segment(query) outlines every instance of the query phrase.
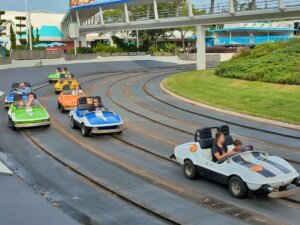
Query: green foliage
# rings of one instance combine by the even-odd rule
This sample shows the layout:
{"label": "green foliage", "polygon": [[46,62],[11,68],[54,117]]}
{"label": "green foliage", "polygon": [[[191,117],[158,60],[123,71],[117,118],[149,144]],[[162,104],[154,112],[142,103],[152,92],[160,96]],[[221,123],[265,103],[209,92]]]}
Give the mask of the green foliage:
{"label": "green foliage", "polygon": [[130,52],[137,52],[137,50],[136,43],[131,41],[127,42],[123,39],[121,39],[115,36],[112,36],[113,41],[116,45],[119,48],[123,50],[121,51]]}
{"label": "green foliage", "polygon": [[98,53],[98,52],[101,53],[99,52],[104,53],[116,53],[123,52],[123,50],[121,48],[113,46],[106,45],[99,42],[98,42],[96,46],[93,48],[93,52]]}
{"label": "green foliage", "polygon": [[167,43],[169,42],[165,43],[164,42],[163,49],[166,53],[167,52],[171,53],[175,53],[177,47],[175,47],[177,46],[171,43]]}
{"label": "green foliage", "polygon": [[[93,53],[93,49],[92,48],[84,47],[77,47],[76,50],[77,50],[77,54],[89,54]],[[74,49],[70,49],[69,52],[70,54],[74,54],[75,53]]]}
{"label": "green foliage", "polygon": [[235,59],[244,57],[248,56],[252,54],[252,50],[249,48],[243,48],[238,52],[240,53],[238,53],[232,57],[235,58]]}
{"label": "green foliage", "polygon": [[[3,26],[1,25],[7,21],[3,19],[1,19],[1,16],[5,14],[5,11],[0,11],[0,26]],[[4,32],[0,32],[0,38],[3,34],[4,35],[6,34]]]}
{"label": "green foliage", "polygon": [[12,23],[10,26],[10,36],[11,46],[11,50],[15,50],[16,48],[16,35],[13,28]]}
{"label": "green foliage", "polygon": [[255,81],[256,80],[273,83],[290,84],[300,84],[300,71],[298,70],[299,66],[300,50],[300,40],[291,40],[287,42],[269,43],[258,45],[255,47],[252,54],[243,57],[239,57],[226,62],[221,63],[216,70],[216,75],[231,78],[235,78]]}
{"label": "green foliage", "polygon": [[159,49],[154,45],[153,45],[149,47],[149,52],[150,50],[151,54],[159,52]]}

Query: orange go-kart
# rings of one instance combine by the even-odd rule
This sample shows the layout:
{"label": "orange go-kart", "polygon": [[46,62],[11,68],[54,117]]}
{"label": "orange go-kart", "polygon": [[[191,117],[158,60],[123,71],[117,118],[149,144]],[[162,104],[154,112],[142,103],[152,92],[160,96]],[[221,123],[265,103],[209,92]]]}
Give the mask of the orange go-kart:
{"label": "orange go-kart", "polygon": [[58,97],[58,108],[62,113],[66,113],[64,112],[72,110],[77,106],[77,99],[81,97],[85,95],[83,93],[79,94],[72,94],[72,91],[70,85],[64,85],[61,92]]}

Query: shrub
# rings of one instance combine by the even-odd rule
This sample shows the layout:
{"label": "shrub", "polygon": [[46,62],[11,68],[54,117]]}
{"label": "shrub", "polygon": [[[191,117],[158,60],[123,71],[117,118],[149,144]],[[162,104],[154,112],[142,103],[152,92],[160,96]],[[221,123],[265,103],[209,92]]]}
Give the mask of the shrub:
{"label": "shrub", "polygon": [[286,42],[266,43],[268,44],[257,45],[254,49],[252,55],[247,55],[243,57],[238,57],[229,61],[221,63],[216,69],[216,75],[230,78],[234,78],[250,80],[257,80],[266,82],[288,84],[300,84],[300,72],[299,68],[300,46],[300,42],[297,40],[293,40]]}
{"label": "shrub", "polygon": [[153,45],[149,47],[149,51],[152,53],[158,53],[159,52],[158,48],[154,45]]}
{"label": "shrub", "polygon": [[175,53],[176,49],[176,45],[175,45],[171,43],[167,43],[169,42],[165,43],[162,47],[165,52],[174,53]]}
{"label": "shrub", "polygon": [[[77,47],[76,50],[77,50],[77,54],[89,54],[93,53],[93,52],[92,48],[84,47]],[[69,52],[70,54],[74,54],[75,52],[74,48],[72,49],[70,49]]]}
{"label": "shrub", "polygon": [[99,52],[104,53],[114,53],[123,52],[123,50],[121,48],[113,46],[106,45],[99,42],[98,42],[96,46],[93,48],[93,52],[98,53],[98,52],[101,53]]}
{"label": "shrub", "polygon": [[243,48],[241,49],[240,49],[238,53],[233,56],[232,58],[236,58],[234,59],[239,58],[240,58],[248,56],[252,54],[252,50],[249,48]]}

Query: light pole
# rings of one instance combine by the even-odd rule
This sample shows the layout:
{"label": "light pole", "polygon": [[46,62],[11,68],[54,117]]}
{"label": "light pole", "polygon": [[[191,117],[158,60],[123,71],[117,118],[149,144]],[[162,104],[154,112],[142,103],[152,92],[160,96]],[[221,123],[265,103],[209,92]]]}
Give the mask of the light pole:
{"label": "light pole", "polygon": [[32,49],[32,43],[31,28],[30,13],[29,13],[27,4],[27,0],[24,0],[25,2],[26,19],[27,31],[27,43],[29,40],[29,45],[31,51]]}

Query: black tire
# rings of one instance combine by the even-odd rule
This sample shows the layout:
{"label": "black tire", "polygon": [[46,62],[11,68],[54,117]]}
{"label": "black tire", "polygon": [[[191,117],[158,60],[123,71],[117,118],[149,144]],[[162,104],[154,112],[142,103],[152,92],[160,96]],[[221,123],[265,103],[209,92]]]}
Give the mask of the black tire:
{"label": "black tire", "polygon": [[55,93],[56,95],[60,93],[60,91],[55,91]]}
{"label": "black tire", "polygon": [[198,172],[196,167],[192,162],[191,160],[185,160],[184,163],[183,167],[183,171],[186,178],[187,177],[189,179],[193,180],[197,178],[198,176]]}
{"label": "black tire", "polygon": [[14,131],[18,129],[14,126],[14,123],[10,117],[8,119],[8,124],[10,128]]}
{"label": "black tire", "polygon": [[88,128],[83,124],[81,126],[81,132],[84,137],[86,137],[90,136],[90,132]]}
{"label": "black tire", "polygon": [[122,131],[118,132],[117,132],[114,134],[120,135],[124,132]]}
{"label": "black tire", "polygon": [[72,115],[70,119],[70,124],[72,129],[76,129],[77,127],[76,123]]}
{"label": "black tire", "polygon": [[58,101],[57,106],[57,107],[60,111],[61,108],[61,105]]}
{"label": "black tire", "polygon": [[45,128],[49,128],[50,126],[50,124],[42,126]]}
{"label": "black tire", "polygon": [[60,108],[61,113],[65,113],[66,111],[62,105],[61,106],[61,110]]}
{"label": "black tire", "polygon": [[248,194],[248,188],[246,184],[241,178],[237,176],[234,176],[230,178],[228,184],[229,191],[231,194],[233,196],[237,198],[245,198]]}

